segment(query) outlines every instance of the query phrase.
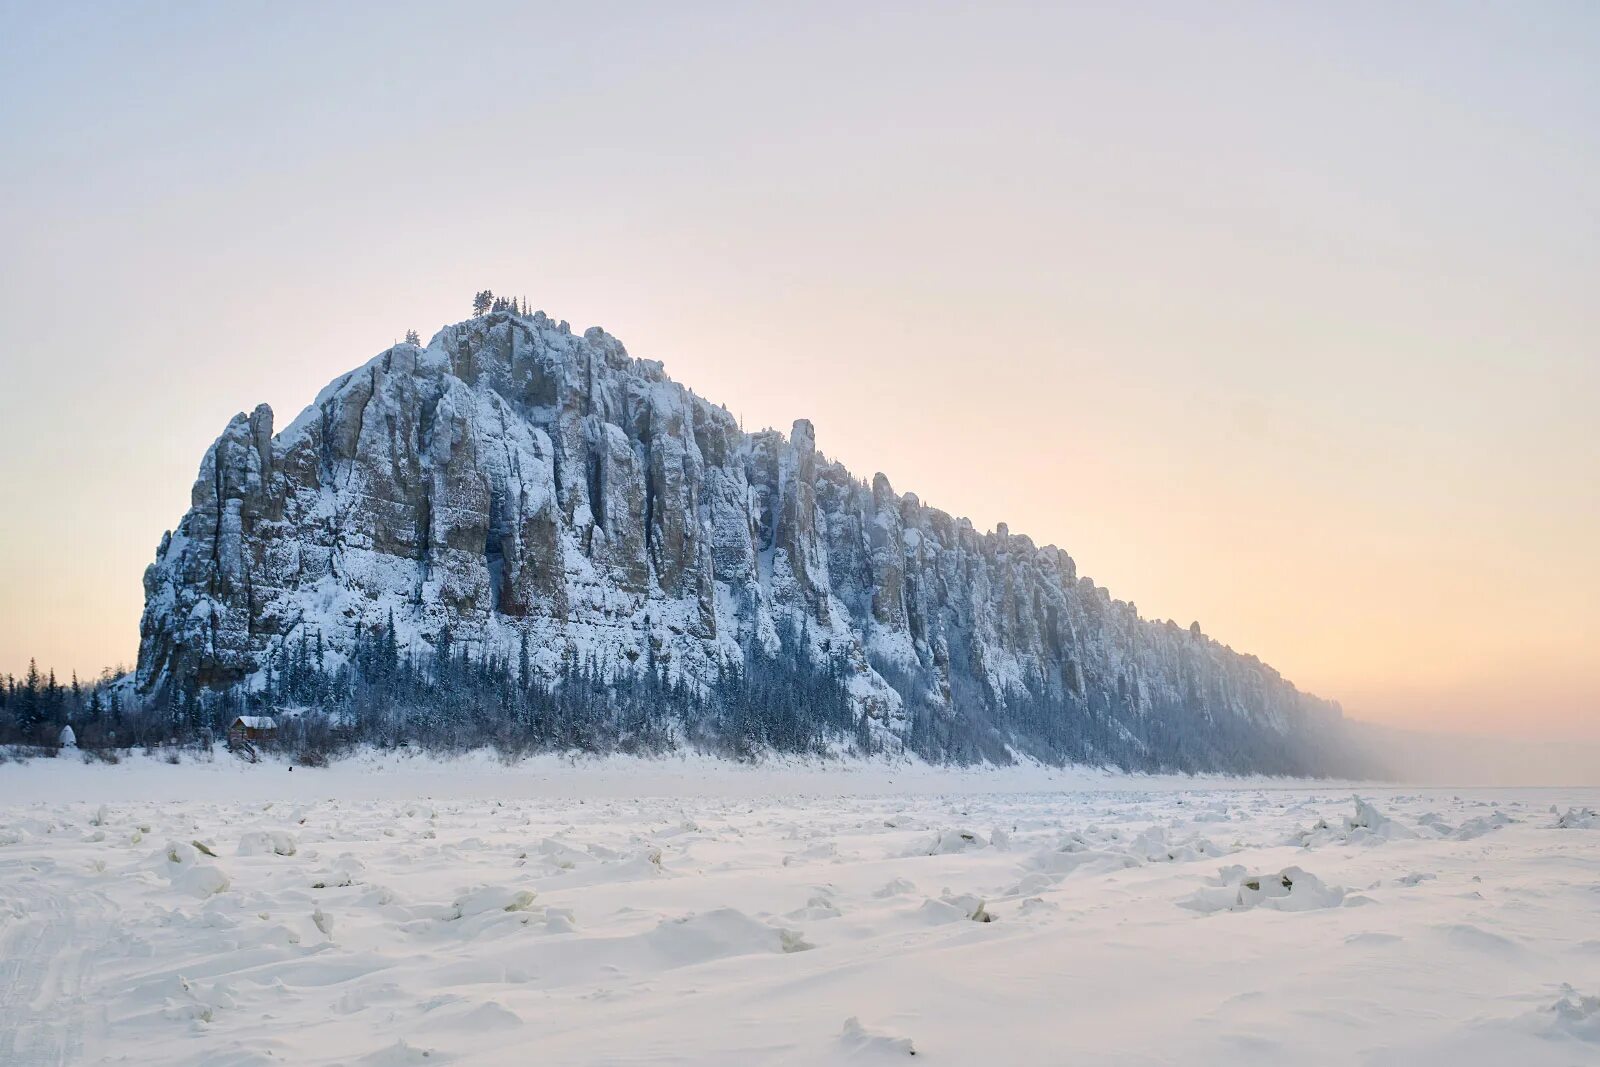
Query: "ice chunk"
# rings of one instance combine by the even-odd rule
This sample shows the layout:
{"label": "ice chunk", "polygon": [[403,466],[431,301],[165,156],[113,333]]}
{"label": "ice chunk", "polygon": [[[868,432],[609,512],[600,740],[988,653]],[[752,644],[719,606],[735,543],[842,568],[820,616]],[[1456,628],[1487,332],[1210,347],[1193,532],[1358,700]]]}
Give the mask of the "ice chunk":
{"label": "ice chunk", "polygon": [[845,1020],[839,1042],[841,1049],[853,1056],[881,1054],[913,1056],[917,1054],[912,1041],[908,1038],[870,1031],[861,1024],[858,1017],[853,1016]]}
{"label": "ice chunk", "polygon": [[511,912],[532,910],[536,895],[534,891],[505,886],[484,885],[469,890],[458,896],[454,902],[452,918],[461,919],[498,911]]}
{"label": "ice chunk", "polygon": [[242,835],[237,851],[238,855],[249,856],[274,854],[281,856],[294,856],[298,849],[294,835],[286,831],[274,830],[249,832]]}
{"label": "ice chunk", "polygon": [[1202,889],[1183,901],[1179,905],[1204,913],[1223,911],[1244,911],[1259,907],[1292,912],[1338,907],[1346,903],[1347,891],[1342,887],[1326,885],[1320,879],[1298,867],[1290,867],[1273,874],[1244,874],[1241,867],[1233,866],[1221,870],[1213,885]]}
{"label": "ice chunk", "polygon": [[1569,829],[1584,829],[1600,827],[1600,815],[1588,808],[1569,808],[1566,812],[1560,815],[1554,823],[1554,828]]}
{"label": "ice chunk", "polygon": [[935,855],[960,853],[988,847],[989,841],[981,834],[975,831],[962,829],[947,829],[937,833],[934,837],[913,849],[910,855]]}
{"label": "ice chunk", "polygon": [[230,880],[224,872],[214,865],[203,861],[198,851],[191,845],[175,841],[169,843],[162,856],[161,868],[175,888],[200,898],[205,898],[229,889]]}

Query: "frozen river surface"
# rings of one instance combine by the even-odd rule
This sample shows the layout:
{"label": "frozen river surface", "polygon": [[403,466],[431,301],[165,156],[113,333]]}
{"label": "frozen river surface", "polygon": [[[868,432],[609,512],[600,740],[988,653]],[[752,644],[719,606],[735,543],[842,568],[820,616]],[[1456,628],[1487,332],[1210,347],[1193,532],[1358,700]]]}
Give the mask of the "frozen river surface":
{"label": "frozen river surface", "polygon": [[481,766],[469,771],[174,767],[106,768],[45,761],[0,767],[0,1064],[806,1064],[916,1062],[955,1064],[1514,1064],[1518,1066],[1600,1064],[1600,817],[1600,790],[1284,787],[1142,779],[890,774],[737,776],[735,789],[708,768],[658,782],[626,769],[555,769],[535,778]]}

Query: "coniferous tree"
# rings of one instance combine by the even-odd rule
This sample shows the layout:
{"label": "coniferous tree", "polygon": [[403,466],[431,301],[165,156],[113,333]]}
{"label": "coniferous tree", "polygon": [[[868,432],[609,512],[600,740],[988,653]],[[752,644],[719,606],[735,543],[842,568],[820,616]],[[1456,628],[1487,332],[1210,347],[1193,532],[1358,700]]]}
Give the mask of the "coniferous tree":
{"label": "coniferous tree", "polygon": [[43,697],[43,682],[34,659],[30,659],[29,667],[23,683],[18,701],[17,721],[25,735],[34,735],[44,720]]}
{"label": "coniferous tree", "polygon": [[48,679],[45,687],[43,713],[44,720],[49,723],[59,723],[64,715],[64,690],[57,681],[55,673],[52,668],[48,674]]}

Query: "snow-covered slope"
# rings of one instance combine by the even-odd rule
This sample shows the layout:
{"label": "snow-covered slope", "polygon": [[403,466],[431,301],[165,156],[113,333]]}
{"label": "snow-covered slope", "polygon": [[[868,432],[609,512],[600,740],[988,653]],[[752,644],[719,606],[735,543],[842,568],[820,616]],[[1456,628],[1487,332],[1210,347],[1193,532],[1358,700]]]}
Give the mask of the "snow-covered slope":
{"label": "snow-covered slope", "polygon": [[1052,758],[1108,757],[1161,764],[1188,745],[1197,767],[1276,766],[1272,753],[1313,751],[1339,727],[1337,707],[1303,694],[1257,658],[1237,654],[1194,630],[1145,620],[1078,573],[1068,553],[999,528],[989,533],[893,490],[882,473],[866,483],[818,452],[811,423],[746,435],[728,411],[666,377],[660,363],[630,358],[620,342],[596,327],[579,336],[545,316],[497,312],[444,328],[425,348],[401,343],[334,382],[280,434],[266,405],[235,417],[203,459],[189,511],[148,570],[137,685],[147,695],[190,680],[214,688],[257,679],[272,655],[309,633],[336,659],[392,621],[402,647],[431,650],[447,628],[454,644],[512,660],[526,637],[534,670],[552,681],[584,663],[604,674],[645,668],[701,687],[789,644],[846,685],[865,732],[893,745],[920,728],[924,749],[957,748],[976,735]]}

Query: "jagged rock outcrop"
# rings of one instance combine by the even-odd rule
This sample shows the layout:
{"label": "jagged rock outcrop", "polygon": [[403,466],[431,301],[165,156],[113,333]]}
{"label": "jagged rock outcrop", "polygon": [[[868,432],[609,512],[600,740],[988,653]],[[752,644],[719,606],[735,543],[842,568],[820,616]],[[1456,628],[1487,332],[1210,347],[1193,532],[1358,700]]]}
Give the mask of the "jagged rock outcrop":
{"label": "jagged rock outcrop", "polygon": [[1080,751],[1147,744],[1171,723],[1220,750],[1250,736],[1297,744],[1338,722],[1337,709],[1303,694],[1262,663],[1172,623],[1149,622],[1078,574],[1068,553],[999,528],[990,534],[895,490],[881,473],[867,485],[818,451],[811,423],[746,435],[726,409],[702,399],[596,327],[579,336],[545,316],[497,312],[445,328],[425,347],[400,343],[333,383],[281,433],[265,405],[235,417],[203,459],[189,511],[148,570],[136,685],[147,694],[190,679],[210,688],[251,682],[285,643],[314,632],[335,658],[390,621],[406,648],[430,649],[447,627],[454,642],[510,656],[528,634],[535,669],[553,679],[579,661],[612,673],[644,664],[699,686],[779,645],[780,630],[798,634],[808,655],[842,673],[858,712],[888,744],[932,723],[978,725],[1006,745],[1066,732],[1099,739]]}

